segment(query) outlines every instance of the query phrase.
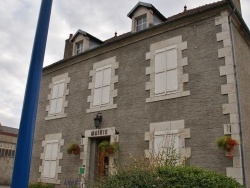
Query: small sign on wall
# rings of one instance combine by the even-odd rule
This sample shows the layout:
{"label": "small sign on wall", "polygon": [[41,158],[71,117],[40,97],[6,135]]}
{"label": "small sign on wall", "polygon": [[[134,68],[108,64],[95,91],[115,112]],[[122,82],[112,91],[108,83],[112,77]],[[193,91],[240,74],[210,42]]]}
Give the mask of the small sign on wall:
{"label": "small sign on wall", "polygon": [[79,167],[79,174],[83,174],[81,175],[85,174],[85,167]]}

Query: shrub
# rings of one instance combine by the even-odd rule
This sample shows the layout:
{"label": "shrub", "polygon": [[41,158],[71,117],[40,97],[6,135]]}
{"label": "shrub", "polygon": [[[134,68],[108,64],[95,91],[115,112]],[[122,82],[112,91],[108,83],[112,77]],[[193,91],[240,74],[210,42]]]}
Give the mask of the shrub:
{"label": "shrub", "polygon": [[97,188],[113,188],[117,187],[122,188],[244,188],[237,181],[224,175],[220,174],[216,172],[205,170],[197,167],[183,166],[174,167],[164,166],[160,166],[156,167],[150,168],[145,168],[131,167],[124,169],[118,171],[116,175],[111,175],[107,177],[100,180],[96,184],[91,186]]}
{"label": "shrub", "polygon": [[45,184],[41,183],[40,182],[38,183],[31,184],[30,183],[29,188],[53,188],[56,187],[52,184],[47,184],[49,183]]}

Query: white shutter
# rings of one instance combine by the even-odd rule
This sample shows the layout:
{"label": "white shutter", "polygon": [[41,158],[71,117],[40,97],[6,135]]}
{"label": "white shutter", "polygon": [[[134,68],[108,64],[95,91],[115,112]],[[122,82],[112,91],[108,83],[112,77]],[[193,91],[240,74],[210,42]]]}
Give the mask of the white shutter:
{"label": "white shutter", "polygon": [[45,160],[50,159],[51,158],[52,148],[52,143],[48,143],[46,144],[45,153]]}
{"label": "white shutter", "polygon": [[64,93],[64,84],[65,86],[64,81],[65,80],[61,81],[58,85],[58,93],[57,98],[63,97]]}
{"label": "white shutter", "polygon": [[57,99],[59,86],[59,82],[55,82],[52,89],[52,94],[51,98],[50,111],[49,110],[50,114],[54,114],[56,113]]}
{"label": "white shutter", "polygon": [[57,100],[55,113],[60,113],[62,110],[63,102],[63,98],[61,97],[62,98],[58,98]]}
{"label": "white shutter", "polygon": [[58,149],[58,142],[56,141],[48,141],[45,147],[44,165],[43,166],[43,177],[50,178],[54,178],[56,173],[56,164]]}
{"label": "white shutter", "polygon": [[166,52],[166,57],[167,55],[166,59],[167,65],[167,70],[175,68],[177,68],[177,51],[176,49],[172,49],[167,51]]}
{"label": "white shutter", "polygon": [[166,89],[166,73],[164,72],[160,72],[162,73],[155,73],[155,94],[158,94],[165,93]]}
{"label": "white shutter", "polygon": [[50,178],[54,178],[56,173],[56,161],[51,161],[50,164]]}
{"label": "white shutter", "polygon": [[158,135],[154,137],[154,153],[155,157],[159,157],[163,152],[164,137],[164,135]]}
{"label": "white shutter", "polygon": [[178,80],[177,69],[172,69],[174,70],[167,71],[167,79],[166,77],[167,81],[167,85],[166,83],[167,87],[167,92],[172,91],[178,90]]}
{"label": "white shutter", "polygon": [[107,68],[103,70],[103,84],[101,100],[101,104],[108,104],[109,102],[110,95],[110,91],[111,75],[111,68]]}
{"label": "white shutter", "polygon": [[155,54],[155,71],[156,73],[161,72],[166,70],[166,61],[167,63],[166,59],[166,55],[164,50],[163,52],[160,52]]}
{"label": "white shutter", "polygon": [[58,94],[59,83],[57,82],[55,82],[53,86],[52,93],[52,99],[53,99],[57,98]]}
{"label": "white shutter", "polygon": [[44,160],[43,171],[43,177],[47,177],[46,178],[50,177],[50,161],[48,161]]}
{"label": "white shutter", "polygon": [[166,68],[166,56],[165,51],[161,51],[155,54],[155,94],[158,94],[165,93],[166,89],[166,76],[165,72]]}
{"label": "white shutter", "polygon": [[100,70],[96,72],[95,79],[95,88],[98,88],[102,86],[103,72],[104,71]]}
{"label": "white shutter", "polygon": [[110,85],[111,79],[111,68],[107,68],[103,70],[103,86],[108,85]]}
{"label": "white shutter", "polygon": [[93,106],[99,106],[101,103],[101,98],[102,92],[101,94],[102,88],[97,88],[99,89],[95,89],[94,92],[94,97]]}
{"label": "white shutter", "polygon": [[52,144],[51,153],[51,159],[56,160],[57,158],[58,148],[58,144],[59,143],[55,142]]}
{"label": "white shutter", "polygon": [[110,86],[106,86],[102,88],[102,96],[101,101],[102,99],[102,104],[108,104],[109,103],[110,93]]}

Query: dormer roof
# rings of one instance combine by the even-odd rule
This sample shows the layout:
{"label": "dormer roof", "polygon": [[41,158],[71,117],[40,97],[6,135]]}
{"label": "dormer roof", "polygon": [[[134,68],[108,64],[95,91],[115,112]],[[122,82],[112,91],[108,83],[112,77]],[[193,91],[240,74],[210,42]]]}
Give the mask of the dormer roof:
{"label": "dormer roof", "polygon": [[129,18],[132,18],[134,12],[141,6],[152,9],[155,15],[156,15],[164,21],[166,20],[165,16],[162,15],[152,4],[139,1],[134,7],[127,15]]}
{"label": "dormer roof", "polygon": [[81,35],[87,36],[91,39],[92,39],[101,44],[104,42],[102,41],[101,40],[86,32],[80,29],[72,36],[72,39],[71,37],[70,42],[74,42],[75,38],[80,34],[83,34]]}

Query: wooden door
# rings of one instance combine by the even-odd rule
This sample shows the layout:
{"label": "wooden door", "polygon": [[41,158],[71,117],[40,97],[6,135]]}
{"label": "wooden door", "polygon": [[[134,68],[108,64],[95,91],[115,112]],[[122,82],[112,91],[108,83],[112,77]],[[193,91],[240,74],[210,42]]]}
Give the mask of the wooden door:
{"label": "wooden door", "polygon": [[108,175],[109,163],[109,154],[106,152],[101,152],[100,148],[98,151],[98,174],[99,178],[104,177],[102,176],[106,176]]}

